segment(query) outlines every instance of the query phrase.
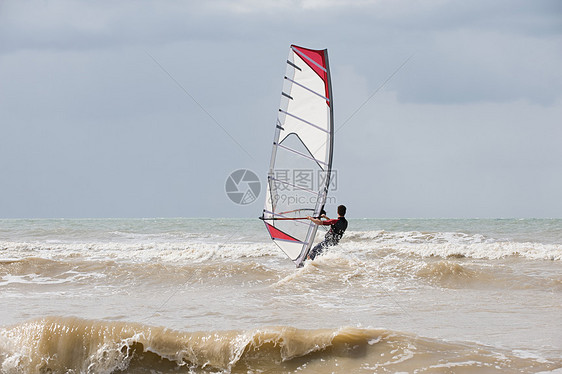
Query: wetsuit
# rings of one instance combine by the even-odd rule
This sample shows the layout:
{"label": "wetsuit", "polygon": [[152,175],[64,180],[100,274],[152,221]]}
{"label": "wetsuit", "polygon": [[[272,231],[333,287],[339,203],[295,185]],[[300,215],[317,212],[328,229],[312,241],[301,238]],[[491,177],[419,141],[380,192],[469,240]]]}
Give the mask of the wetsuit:
{"label": "wetsuit", "polygon": [[325,239],[314,247],[310,252],[309,256],[312,261],[315,257],[323,252],[323,248],[324,249],[330,246],[334,246],[338,244],[346,229],[348,225],[348,223],[344,216],[337,219],[333,219],[322,221],[322,225],[330,225],[331,227],[327,234],[325,235]]}

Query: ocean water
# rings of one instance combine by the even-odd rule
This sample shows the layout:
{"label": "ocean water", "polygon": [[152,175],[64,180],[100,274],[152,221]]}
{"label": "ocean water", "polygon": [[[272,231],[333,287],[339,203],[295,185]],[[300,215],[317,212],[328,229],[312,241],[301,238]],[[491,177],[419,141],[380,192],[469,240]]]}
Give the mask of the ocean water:
{"label": "ocean water", "polygon": [[562,373],[562,220],[486,220],[351,219],[348,230],[340,244],[298,270],[270,240],[261,221],[254,219],[63,219],[57,220],[0,220],[0,373],[479,373]]}

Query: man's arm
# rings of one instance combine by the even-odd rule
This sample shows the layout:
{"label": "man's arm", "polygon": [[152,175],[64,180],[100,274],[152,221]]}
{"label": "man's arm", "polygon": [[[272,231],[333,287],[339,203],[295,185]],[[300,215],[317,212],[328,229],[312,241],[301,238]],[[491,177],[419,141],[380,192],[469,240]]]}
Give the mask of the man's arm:
{"label": "man's arm", "polygon": [[329,219],[327,216],[326,218],[328,219],[324,220],[319,219],[309,216],[305,217],[317,225],[331,225],[336,223],[337,221],[337,219]]}
{"label": "man's arm", "polygon": [[307,216],[307,220],[308,219],[314,223],[318,225],[322,225],[323,224],[322,220],[309,216]]}

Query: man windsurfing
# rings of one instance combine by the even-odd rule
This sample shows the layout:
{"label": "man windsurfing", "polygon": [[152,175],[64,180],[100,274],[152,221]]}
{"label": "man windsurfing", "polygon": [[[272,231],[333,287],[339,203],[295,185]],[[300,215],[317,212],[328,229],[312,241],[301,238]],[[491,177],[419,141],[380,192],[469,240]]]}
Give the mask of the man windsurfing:
{"label": "man windsurfing", "polygon": [[[326,235],[324,240],[315,246],[310,252],[307,258],[311,260],[314,260],[316,256],[320,255],[324,249],[330,246],[334,246],[338,244],[348,225],[346,218],[345,220],[346,208],[344,205],[339,205],[337,209],[338,217],[337,219],[329,219],[323,211],[319,219],[309,216],[306,218],[318,225],[331,225],[330,229]],[[326,220],[322,220],[323,217]]]}

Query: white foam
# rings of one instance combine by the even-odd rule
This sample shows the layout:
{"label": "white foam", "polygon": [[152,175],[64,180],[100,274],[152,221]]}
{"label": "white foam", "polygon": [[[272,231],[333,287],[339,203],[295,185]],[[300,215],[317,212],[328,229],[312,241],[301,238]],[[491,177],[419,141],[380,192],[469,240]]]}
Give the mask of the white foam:
{"label": "white foam", "polygon": [[36,274],[32,274],[21,276],[8,274],[4,276],[0,279],[0,286],[4,286],[14,284],[54,284],[71,283],[74,279],[59,279],[42,276]]}
{"label": "white foam", "polygon": [[[84,241],[66,242],[42,241],[26,242],[8,241],[0,242],[0,252],[5,261],[15,258],[30,257],[38,257],[46,259],[77,258],[93,260],[121,260],[135,262],[144,262],[156,260],[167,262],[201,262],[216,259],[233,259],[265,257],[270,256],[284,258],[283,254],[269,239],[259,242],[238,240],[234,238],[226,238],[222,240],[194,237],[183,240],[164,241],[161,235],[130,234],[137,239],[106,241]],[[425,257],[437,256],[442,257],[461,256],[479,259],[497,259],[514,256],[535,260],[562,260],[562,245],[537,243],[493,240],[480,235],[470,235],[462,233],[447,232],[425,233],[416,231],[406,232],[377,231],[351,231],[346,234],[338,246],[328,252],[349,253],[356,255],[388,252],[403,255],[415,255]]]}
{"label": "white foam", "polygon": [[357,253],[378,251],[382,250],[405,254],[417,255],[425,257],[437,256],[442,257],[461,256],[479,259],[497,259],[514,256],[535,260],[562,260],[562,245],[531,242],[502,241],[485,238],[481,235],[470,235],[462,233],[436,232],[438,233],[403,232],[367,231],[365,232],[351,232],[342,239],[341,244],[348,251]]}
{"label": "white foam", "polygon": [[[268,256],[284,256],[273,243],[262,244],[258,243],[222,243],[224,244],[193,242],[143,242],[139,243],[105,242],[65,243],[59,244],[16,242],[2,242],[0,248],[4,249],[3,255],[8,258],[36,257],[45,259],[56,260],[71,258],[97,261],[102,260],[121,260],[131,262],[149,262],[156,260],[163,262],[179,263],[192,262],[203,262],[214,258],[225,259],[254,258]],[[1,261],[7,262],[9,260],[5,259]]]}

